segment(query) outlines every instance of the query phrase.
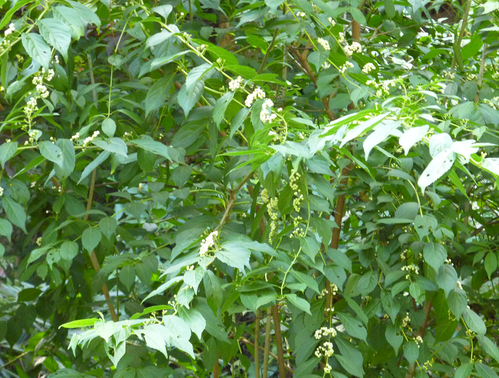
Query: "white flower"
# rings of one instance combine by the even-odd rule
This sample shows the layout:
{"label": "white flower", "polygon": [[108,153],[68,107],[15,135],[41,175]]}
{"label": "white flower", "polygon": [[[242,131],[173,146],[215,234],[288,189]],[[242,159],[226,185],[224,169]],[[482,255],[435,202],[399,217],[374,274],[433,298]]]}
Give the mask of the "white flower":
{"label": "white flower", "polygon": [[260,114],[260,118],[263,123],[270,122],[271,122],[278,116],[275,114],[273,114],[271,108],[274,104],[272,100],[270,99],[266,99],[262,105],[262,109]]}
{"label": "white flower", "polygon": [[[97,136],[101,133],[98,131],[94,131],[94,133],[90,136],[84,139],[83,144],[83,146],[85,146],[87,145],[97,138]],[[79,133],[76,134],[79,136]]]}
{"label": "white flower", "polygon": [[338,43],[340,43],[340,44],[345,42],[345,36],[343,32],[340,32],[339,35],[338,39]]}
{"label": "white flower", "polygon": [[331,66],[328,62],[324,62],[322,66],[322,68],[326,69],[330,67]]}
{"label": "white flower", "polygon": [[306,13],[301,11],[298,11],[296,14],[297,17],[305,18],[306,17]]}
{"label": "white flower", "polygon": [[373,63],[370,63],[370,62],[365,65],[364,66],[362,70],[362,71],[364,74],[368,74],[371,71],[375,70],[376,68]]}
{"label": "white flower", "polygon": [[354,67],[353,64],[347,61],[344,65],[339,68],[339,71],[343,74],[345,73],[348,68],[352,68]]}
{"label": "white flower", "polygon": [[9,27],[8,28],[4,33],[5,38],[6,37],[14,32],[15,32],[15,27],[13,23],[10,23]]}
{"label": "white flower", "polygon": [[334,27],[336,24],[336,22],[331,18],[333,17],[329,17],[328,20],[330,24]]}
{"label": "white flower", "polygon": [[4,190],[1,186],[0,188],[0,197],[3,195],[4,191]]}
{"label": "white flower", "polygon": [[253,103],[256,99],[262,99],[266,97],[265,92],[259,87],[258,87],[249,95],[248,96],[245,101],[245,105],[248,107],[251,107]]}
{"label": "white flower", "polygon": [[356,52],[360,53],[362,50],[360,43],[354,41],[351,45],[347,45],[344,49],[347,56],[352,56],[353,53]]}
{"label": "white flower", "polygon": [[329,364],[326,364],[324,368],[324,372],[327,374],[329,374],[331,372],[332,368]]}
{"label": "white flower", "polygon": [[325,49],[323,50],[329,51],[330,49],[330,47],[329,42],[322,38],[318,38],[317,42]]}
{"label": "white flower", "polygon": [[203,256],[208,252],[209,248],[215,245],[215,239],[218,235],[218,231],[212,231],[201,243],[200,251],[199,252],[200,256]]}
{"label": "white flower", "polygon": [[235,91],[241,87],[243,82],[243,80],[241,76],[238,76],[236,79],[229,82],[229,88],[231,91]]}

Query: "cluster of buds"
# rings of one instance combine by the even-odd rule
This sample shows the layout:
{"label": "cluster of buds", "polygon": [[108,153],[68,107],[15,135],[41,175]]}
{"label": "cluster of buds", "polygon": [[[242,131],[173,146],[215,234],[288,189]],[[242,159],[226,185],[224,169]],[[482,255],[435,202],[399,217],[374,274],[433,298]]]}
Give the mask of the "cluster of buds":
{"label": "cluster of buds", "polygon": [[328,292],[327,288],[323,289],[318,297],[318,299],[321,299],[326,296]]}
{"label": "cluster of buds", "polygon": [[196,48],[196,50],[201,54],[203,54],[207,48],[208,46],[204,44],[201,45]]}
{"label": "cluster of buds", "polygon": [[243,80],[241,76],[238,76],[237,78],[229,82],[229,88],[231,91],[235,91],[240,88],[241,88],[243,84]]}
{"label": "cluster of buds", "polygon": [[314,335],[315,339],[319,340],[323,337],[335,337],[337,334],[337,332],[335,328],[333,328],[321,327],[321,328],[315,331]]}
{"label": "cluster of buds", "polygon": [[50,82],[53,78],[55,73],[53,69],[45,70],[45,68],[42,68],[41,73],[33,78],[32,82],[36,87],[36,92],[29,92],[29,96],[31,96],[24,108],[24,112],[26,117],[26,122],[28,125],[28,129],[31,129],[31,125],[33,120],[33,115],[38,109],[37,100],[41,98],[44,99],[49,96],[49,92],[46,86],[43,84],[44,80]]}
{"label": "cluster of buds", "polygon": [[409,316],[409,313],[406,313],[406,315],[402,320],[402,328],[406,328],[410,322],[411,320]]}
{"label": "cluster of buds", "polygon": [[477,75],[472,73],[468,73],[470,72],[466,73],[466,80],[468,81],[472,81],[477,79]]}
{"label": "cluster of buds", "polygon": [[0,189],[0,197],[3,196],[4,190],[1,186]]}
{"label": "cluster of buds", "polygon": [[199,252],[200,256],[205,256],[208,252],[211,247],[215,245],[215,239],[218,235],[218,231],[212,231],[206,238],[202,240],[200,250]]}
{"label": "cluster of buds", "polygon": [[269,197],[267,189],[263,189],[261,193],[261,197],[263,202],[267,205],[267,211],[271,219],[270,228],[269,240],[270,242],[275,234],[276,234],[277,230],[279,216],[278,213],[278,202],[277,197],[271,198]]}
{"label": "cluster of buds", "polygon": [[302,11],[298,11],[296,14],[297,17],[305,18],[306,17],[306,13]]}
{"label": "cluster of buds", "polygon": [[367,74],[372,71],[376,69],[375,65],[374,64],[369,62],[370,63],[366,63],[363,68],[362,71],[364,74]]}
{"label": "cluster of buds", "polygon": [[186,43],[190,41],[192,37],[189,33],[185,32],[184,31],[183,36],[184,38]]}
{"label": "cluster of buds", "polygon": [[322,38],[318,38],[317,42],[321,45],[324,50],[329,51],[330,51],[330,46],[328,41]]}
{"label": "cluster of buds", "polygon": [[271,99],[266,99],[262,105],[262,107],[260,115],[260,120],[264,123],[268,122],[272,122],[277,116],[274,112],[273,114],[271,108],[274,104]]}
{"label": "cluster of buds", "polygon": [[73,141],[74,143],[74,141],[78,141],[80,137],[80,135],[78,131],[77,133],[70,138],[72,142]]}
{"label": "cluster of buds", "polygon": [[417,336],[416,336],[414,340],[415,340],[415,341],[419,348],[421,346],[419,345],[423,343],[423,338],[419,335]]}
{"label": "cluster of buds", "polygon": [[334,351],[333,344],[330,342],[324,342],[324,344],[323,345],[318,347],[315,352],[316,357],[320,358],[323,356],[327,357],[331,357],[334,353]]}
{"label": "cluster of buds", "polygon": [[[122,139],[126,142],[127,141],[133,137],[132,134],[132,132],[128,133],[130,132],[125,132],[123,135]],[[160,138],[161,140],[161,137]]]}
{"label": "cluster of buds", "polygon": [[[413,272],[415,274],[419,274],[419,267],[413,264],[405,266],[404,265],[401,269],[404,271],[407,271],[408,273]],[[406,277],[407,280],[411,274],[407,274]]]}
{"label": "cluster of buds", "polygon": [[[100,133],[99,131],[94,131],[92,135],[88,137],[83,140],[83,146],[87,146],[89,144],[94,140],[97,138]],[[78,134],[77,134],[78,136],[80,135]]]}
{"label": "cluster of buds", "polygon": [[247,99],[246,97],[245,103],[246,107],[251,107],[254,101],[255,101],[258,99],[262,99],[266,97],[266,95],[264,91],[259,87],[256,87],[252,93],[248,95]]}
{"label": "cluster of buds", "polygon": [[331,16],[330,18],[329,16],[328,20],[330,24],[334,27],[336,24],[336,23]]}
{"label": "cluster of buds", "polygon": [[349,68],[353,68],[354,66],[353,64],[347,61],[346,63],[345,61],[345,64],[339,67],[339,72],[340,70],[341,74],[344,74],[347,70]]}
{"label": "cluster of buds", "polygon": [[430,360],[426,361],[423,365],[423,369],[427,371],[430,370],[433,365],[433,360]]}
{"label": "cluster of buds", "polygon": [[15,30],[15,25],[12,23],[10,23],[8,29],[4,32],[4,36],[6,37],[15,32],[16,28]]}
{"label": "cluster of buds", "polygon": [[346,45],[344,48],[344,50],[347,56],[350,57],[352,56],[354,52],[362,53],[362,47],[359,42],[354,41],[351,45]]}
{"label": "cluster of buds", "polygon": [[193,271],[194,269],[194,265],[189,265],[191,266],[187,266],[186,269],[188,271]]}

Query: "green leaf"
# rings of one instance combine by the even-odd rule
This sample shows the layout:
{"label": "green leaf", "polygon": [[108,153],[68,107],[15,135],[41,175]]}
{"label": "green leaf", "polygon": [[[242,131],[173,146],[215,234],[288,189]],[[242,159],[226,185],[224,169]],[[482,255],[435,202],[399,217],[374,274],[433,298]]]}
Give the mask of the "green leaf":
{"label": "green leaf", "polygon": [[448,298],[448,304],[451,311],[456,318],[459,319],[467,307],[467,296],[465,291],[457,287],[449,293]]}
{"label": "green leaf", "polygon": [[430,185],[438,179],[452,167],[456,158],[456,153],[450,148],[444,150],[434,157],[430,163],[423,172],[418,180],[418,184],[421,188],[422,192]]}
{"label": "green leaf", "polygon": [[71,29],[63,22],[54,18],[44,18],[37,21],[40,33],[47,43],[52,46],[59,51],[67,62],[68,55],[67,55],[69,46],[71,42]]}
{"label": "green leaf", "polygon": [[67,139],[58,139],[56,142],[56,146],[61,150],[62,154],[62,164],[59,165],[55,164],[54,168],[56,175],[59,179],[64,179],[70,176],[70,174],[74,171],[75,165],[75,151],[74,146],[71,140]]}
{"label": "green leaf", "polygon": [[186,118],[194,106],[200,98],[204,90],[204,81],[197,81],[193,86],[193,88],[188,92],[185,85],[181,88],[178,94],[178,102],[184,111]]}
{"label": "green leaf", "polygon": [[80,18],[84,21],[85,25],[88,24],[94,24],[98,27],[102,26],[101,25],[99,17],[95,14],[95,12],[85,5],[74,1],[68,0],[67,2],[76,10]]}
{"label": "green leaf", "polygon": [[174,74],[170,74],[161,78],[154,83],[149,90],[146,96],[145,103],[146,115],[164,105],[165,101],[170,95],[175,76]]}
{"label": "green leaf", "polygon": [[54,143],[53,143],[49,141],[44,141],[39,144],[40,149],[40,153],[48,160],[62,167],[63,163],[63,157],[61,149]]}
{"label": "green leaf", "polygon": [[78,12],[71,8],[64,6],[58,6],[53,8],[53,14],[55,18],[59,20],[66,25],[70,27],[71,31],[71,35],[73,39],[77,40],[85,34],[85,26]]}
{"label": "green leaf", "polygon": [[357,377],[361,378],[364,376],[363,363],[363,358],[362,353],[355,348],[347,341],[341,338],[336,338],[335,340],[340,350],[341,355],[334,354],[335,356],[340,363],[343,368],[349,373]]}
{"label": "green leaf", "polygon": [[440,268],[444,263],[447,258],[447,252],[444,245],[436,243],[427,243],[424,248],[423,252],[424,258],[427,263],[434,268],[437,273]]}
{"label": "green leaf", "polygon": [[211,64],[205,63],[191,69],[188,74],[186,80],[185,84],[186,92],[189,93],[193,90],[197,83],[200,82],[204,75],[206,75],[213,67]]}
{"label": "green leaf", "polygon": [[308,257],[314,262],[316,257],[319,252],[320,246],[319,244],[314,237],[306,236],[308,237],[302,238],[300,239],[300,243],[303,250]]}
{"label": "green leaf", "polygon": [[347,7],[348,11],[352,16],[355,21],[362,25],[366,25],[367,23],[367,21],[364,15],[358,8],[354,7]]}
{"label": "green leaf", "polygon": [[419,356],[419,349],[418,344],[414,341],[409,341],[404,344],[404,356],[407,360],[410,366],[411,366],[415,363]]}
{"label": "green leaf", "polygon": [[125,265],[119,272],[119,281],[130,291],[135,283],[136,277],[135,267],[131,265]]}
{"label": "green leaf", "polygon": [[497,256],[494,252],[490,251],[491,252],[488,252],[484,260],[484,266],[487,273],[489,280],[494,272],[497,270],[498,262]]}
{"label": "green leaf", "polygon": [[398,353],[399,349],[403,342],[403,336],[396,333],[400,330],[393,324],[389,324],[386,329],[385,332],[385,336],[388,342],[394,349],[396,356]]}
{"label": "green leaf", "polygon": [[496,360],[496,362],[499,362],[499,349],[495,343],[486,336],[484,335],[477,335],[477,337],[485,353]]}
{"label": "green leaf", "polygon": [[64,241],[60,247],[60,257],[64,259],[70,261],[74,259],[77,256],[79,248],[77,243],[73,241]]}
{"label": "green leaf", "polygon": [[440,268],[437,275],[437,282],[438,286],[444,290],[447,296],[449,295],[450,291],[456,287],[458,277],[454,267],[449,264],[443,264]]}
{"label": "green leaf", "polygon": [[91,318],[89,319],[85,319],[77,320],[69,322],[63,324],[58,328],[80,328],[92,326],[96,323],[95,322],[99,320],[100,319],[95,318]]}
{"label": "green leaf", "polygon": [[26,213],[24,207],[15,201],[11,198],[7,196],[1,196],[3,208],[8,218],[12,224],[17,226],[22,229],[26,234],[27,232],[25,225],[26,221]]}
{"label": "green leaf", "polygon": [[99,222],[99,226],[100,232],[105,235],[107,239],[111,241],[111,236],[115,233],[117,226],[117,222],[115,218],[113,217],[104,217],[106,218],[102,218]]}
{"label": "green leaf", "polygon": [[116,124],[113,119],[109,118],[107,118],[102,122],[102,126],[101,127],[103,132],[109,137],[113,137],[116,131]]}
{"label": "green leaf", "polygon": [[378,273],[374,271],[370,271],[366,273],[358,280],[357,287],[361,295],[365,296],[371,293],[376,287],[378,283]]}
{"label": "green leaf", "polygon": [[482,363],[477,363],[475,364],[475,368],[480,378],[498,378],[498,377],[497,373],[488,366]]}
{"label": "green leaf", "polygon": [[173,162],[179,161],[181,157],[178,152],[174,149],[159,142],[155,141],[149,137],[142,136],[142,139],[136,139],[129,141],[132,143],[145,150],[164,157]]}
{"label": "green leaf", "polygon": [[473,369],[473,364],[469,363],[465,364],[463,364],[457,369],[455,373],[454,378],[469,378],[470,375]]}
{"label": "green leaf", "polygon": [[199,311],[193,308],[189,309],[183,307],[179,307],[179,314],[180,318],[184,320],[189,326],[192,331],[197,335],[200,340],[203,332],[206,327],[206,321]]}
{"label": "green leaf", "polygon": [[41,65],[48,71],[50,65],[51,59],[51,49],[46,43],[42,37],[38,34],[32,33],[27,34],[23,32],[22,37],[22,42],[23,46],[30,57]]}
{"label": "green leaf", "polygon": [[18,142],[9,142],[7,143],[3,143],[0,147],[0,162],[3,170],[5,167],[5,163],[11,158],[15,155],[18,146]]}
{"label": "green leaf", "polygon": [[0,218],[0,236],[6,236],[10,243],[11,241],[11,235],[13,231],[13,229],[12,225],[8,220]]}
{"label": "green leaf", "polygon": [[395,8],[391,0],[383,0],[383,2],[385,9],[386,15],[387,15],[389,19],[393,19],[395,17],[396,13]]}
{"label": "green leaf", "polygon": [[317,293],[320,294],[319,288],[317,283],[314,278],[303,273],[293,270],[291,270],[291,272],[292,276],[296,278],[299,281],[305,284]]}
{"label": "green leaf", "polygon": [[223,119],[227,108],[234,96],[234,92],[228,92],[218,99],[214,107],[213,112],[213,118],[217,126],[219,126]]}
{"label": "green leaf", "polygon": [[[409,152],[410,148],[411,148],[421,140],[422,140],[424,136],[428,133],[429,128],[428,124],[424,126],[411,128],[405,131],[403,135],[399,139],[399,143],[404,150],[406,157]],[[385,4],[389,0],[385,0]]]}
{"label": "green leaf", "polygon": [[84,179],[96,168],[108,158],[110,154],[111,153],[107,151],[103,151],[89,164],[84,169],[78,182],[78,184]]}
{"label": "green leaf", "polygon": [[295,294],[285,294],[286,298],[288,299],[290,303],[299,309],[309,314],[310,315],[312,315],[310,311],[310,306],[309,302],[299,297]]}
{"label": "green leaf", "polygon": [[487,332],[486,326],[484,322],[481,317],[472,310],[470,308],[466,308],[463,314],[464,322],[465,320],[466,324],[471,330],[479,335],[483,335]]}
{"label": "green leaf", "polygon": [[90,253],[98,246],[102,236],[100,230],[96,228],[89,227],[83,231],[82,238],[82,244],[85,249]]}
{"label": "green leaf", "polygon": [[93,140],[92,143],[103,150],[106,151],[117,154],[126,158],[128,157],[128,149],[126,144],[122,138],[114,137],[106,140],[98,139]]}
{"label": "green leaf", "polygon": [[216,258],[230,266],[238,269],[244,273],[245,266],[246,267],[250,268],[249,260],[251,253],[247,248],[243,247],[237,242],[227,242],[222,245],[220,250],[215,253]]}
{"label": "green leaf", "polygon": [[363,324],[358,320],[347,314],[337,312],[336,314],[340,320],[345,329],[349,335],[360,339],[366,341],[367,335],[367,331]]}
{"label": "green leaf", "polygon": [[146,43],[147,47],[152,47],[164,42],[168,40],[168,39],[174,34],[166,30],[162,30],[162,31],[153,35],[147,39]]}
{"label": "green leaf", "polygon": [[483,45],[482,37],[482,33],[474,33],[469,43],[463,47],[461,51],[463,61],[464,60],[468,59],[476,55],[481,49]]}

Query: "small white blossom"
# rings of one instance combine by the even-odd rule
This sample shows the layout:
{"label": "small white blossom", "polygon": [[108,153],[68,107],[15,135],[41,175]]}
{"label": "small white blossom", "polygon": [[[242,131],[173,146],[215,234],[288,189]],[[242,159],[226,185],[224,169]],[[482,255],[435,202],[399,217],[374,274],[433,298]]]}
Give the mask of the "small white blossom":
{"label": "small white blossom", "polygon": [[215,239],[218,235],[218,231],[212,231],[201,243],[200,251],[199,252],[200,256],[204,256],[209,250],[209,248],[215,245]]}
{"label": "small white blossom", "polygon": [[264,91],[259,87],[258,87],[246,98],[245,103],[246,107],[251,107],[253,103],[256,99],[262,99],[266,97],[266,95]]}
{"label": "small white blossom", "polygon": [[242,84],[243,84],[243,80],[241,76],[238,76],[236,79],[229,82],[229,88],[231,91],[235,91],[240,88],[241,88]]}
{"label": "small white blossom", "polygon": [[0,188],[0,197],[3,195],[4,191],[4,190],[1,186]]}
{"label": "small white blossom", "polygon": [[365,64],[362,70],[363,73],[366,74],[367,74],[372,71],[376,69],[376,68],[373,63],[368,62],[370,63]]}
{"label": "small white blossom", "polygon": [[354,52],[358,52],[358,53],[362,52],[362,48],[360,44],[360,43],[354,41],[351,45],[347,45],[344,49],[347,56],[352,56]]}
{"label": "small white blossom", "polygon": [[329,69],[331,65],[327,62],[324,62],[322,66],[322,68],[327,69],[328,67]]}
{"label": "small white blossom", "polygon": [[339,71],[343,74],[347,71],[348,68],[352,68],[354,67],[353,64],[347,61],[343,66],[339,67]]}
{"label": "small white blossom", "polygon": [[305,18],[306,17],[306,13],[301,11],[298,11],[296,14],[297,17]]}
{"label": "small white blossom", "polygon": [[322,38],[318,38],[317,42],[325,49],[323,50],[329,51],[330,49],[330,47],[329,42]]}
{"label": "small white blossom", "polygon": [[338,43],[340,43],[341,44],[345,42],[345,36],[343,32],[340,32],[339,35],[338,39]]}
{"label": "small white blossom", "polygon": [[276,114],[272,113],[271,107],[274,105],[273,101],[270,99],[266,99],[262,105],[262,109],[260,114],[260,118],[263,123],[270,122],[272,122],[277,116]]}
{"label": "small white blossom", "polygon": [[[90,136],[84,139],[83,144],[83,146],[86,146],[91,143],[91,142],[97,138],[100,133],[99,131],[94,131],[94,133]],[[79,134],[78,135],[79,137]]]}
{"label": "small white blossom", "polygon": [[334,27],[336,24],[336,22],[331,18],[333,17],[329,17],[328,20],[330,24]]}
{"label": "small white blossom", "polygon": [[15,33],[15,27],[13,23],[10,23],[8,29],[4,32],[4,36],[6,37],[13,33],[14,31]]}

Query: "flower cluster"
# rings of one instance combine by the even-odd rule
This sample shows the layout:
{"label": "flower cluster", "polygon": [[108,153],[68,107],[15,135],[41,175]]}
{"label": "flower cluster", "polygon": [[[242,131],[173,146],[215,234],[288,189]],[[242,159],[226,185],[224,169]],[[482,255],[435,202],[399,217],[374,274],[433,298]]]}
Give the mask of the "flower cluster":
{"label": "flower cluster", "polygon": [[[411,271],[415,274],[419,274],[419,267],[413,264],[407,266],[403,266],[401,269],[410,273]],[[407,274],[406,277],[407,280],[411,274]]]}
{"label": "flower cluster", "polygon": [[443,71],[444,78],[445,77],[450,79],[454,79],[455,77],[455,73],[451,71],[445,71],[447,70]]}
{"label": "flower cluster", "polygon": [[417,337],[416,335],[415,341],[418,346],[419,347],[421,346],[419,345],[423,343],[423,340],[421,336],[419,334]]}
{"label": "flower cluster", "polygon": [[218,235],[218,231],[212,231],[201,243],[200,251],[199,252],[200,256],[205,256],[206,254],[213,245],[215,245],[215,239]]}
{"label": "flower cluster", "polygon": [[344,74],[348,68],[353,68],[354,66],[353,64],[347,61],[343,66],[339,67],[339,72],[340,70],[341,74]]}
{"label": "flower cluster", "polygon": [[336,22],[331,18],[333,17],[329,17],[328,20],[330,24],[334,27],[336,24]]}
{"label": "flower cluster", "polygon": [[231,91],[235,91],[240,88],[241,88],[242,84],[243,84],[243,80],[241,76],[238,76],[236,79],[229,82],[229,88]]}
{"label": "flower cluster", "polygon": [[477,75],[472,73],[468,73],[470,72],[466,73],[466,80],[468,81],[472,81],[477,79]]}
{"label": "flower cluster", "polygon": [[266,95],[264,91],[259,87],[258,87],[254,89],[254,91],[250,94],[249,94],[245,101],[246,108],[247,107],[251,107],[254,101],[258,99],[262,99],[266,97]]}
{"label": "flower cluster", "polygon": [[322,38],[318,38],[317,42],[322,46],[324,50],[329,51],[330,49],[330,47],[329,42]]}
{"label": "flower cluster", "polygon": [[33,119],[33,115],[38,109],[37,104],[37,100],[41,98],[44,99],[49,96],[49,92],[47,88],[43,83],[44,80],[51,81],[54,76],[54,70],[50,69],[46,72],[45,68],[42,68],[41,73],[33,78],[32,82],[36,87],[36,92],[29,92],[29,96],[31,96],[24,108],[24,112],[26,117],[26,122],[28,125],[28,129],[31,129]]}
{"label": "flower cluster", "polygon": [[409,313],[406,313],[406,315],[402,320],[402,328],[408,327],[407,326],[411,320],[409,316]]}
{"label": "flower cluster", "polygon": [[319,340],[323,337],[330,337],[328,336],[334,337],[337,335],[337,331],[333,328],[321,327],[321,328],[315,331],[314,335],[315,339]]}
{"label": "flower cluster", "polygon": [[[89,144],[94,140],[97,138],[100,133],[99,131],[94,131],[94,133],[90,136],[84,139],[83,142],[83,146],[87,146]],[[77,135],[79,136],[78,132]]]}
{"label": "flower cluster", "polygon": [[297,17],[305,18],[306,17],[306,13],[302,11],[298,11],[296,14]]}
{"label": "flower cluster", "polygon": [[4,190],[1,186],[0,189],[0,197],[3,196]]}
{"label": "flower cluster", "polygon": [[338,39],[338,43],[342,44],[343,43],[345,42],[345,35],[342,31],[341,33],[340,31]]}
{"label": "flower cluster", "polygon": [[315,352],[316,357],[320,358],[323,356],[327,357],[331,357],[334,353],[334,351],[333,344],[330,342],[324,342],[324,344],[323,345],[318,347]]}
{"label": "flower cluster", "polygon": [[196,48],[199,53],[202,54],[204,53],[208,46],[205,44],[203,44],[201,45]]}
{"label": "flower cluster", "polygon": [[6,37],[15,32],[16,28],[15,30],[15,25],[12,23],[10,23],[8,29],[4,32],[4,36]]}
{"label": "flower cluster", "polygon": [[363,73],[366,74],[367,74],[372,71],[376,69],[375,65],[374,64],[369,62],[370,63],[365,64],[362,70]]}
{"label": "flower cluster", "polygon": [[274,113],[272,113],[271,108],[274,104],[272,100],[270,99],[266,99],[263,104],[262,107],[260,115],[260,120],[264,123],[269,122],[271,122],[278,116]]}
{"label": "flower cluster", "polygon": [[346,45],[344,49],[345,52],[348,57],[351,57],[355,51],[359,53],[362,52],[362,47],[359,42],[354,41],[351,45]]}

